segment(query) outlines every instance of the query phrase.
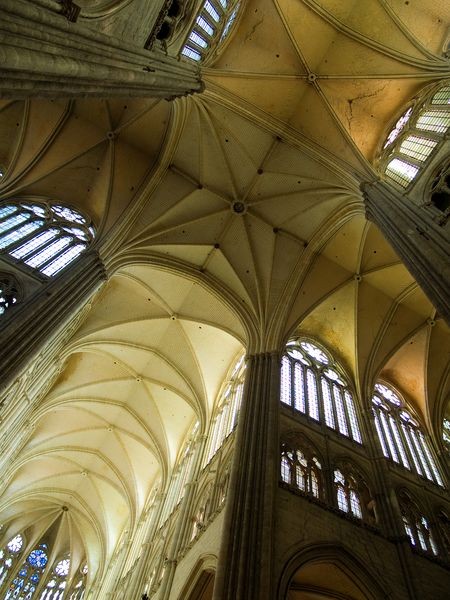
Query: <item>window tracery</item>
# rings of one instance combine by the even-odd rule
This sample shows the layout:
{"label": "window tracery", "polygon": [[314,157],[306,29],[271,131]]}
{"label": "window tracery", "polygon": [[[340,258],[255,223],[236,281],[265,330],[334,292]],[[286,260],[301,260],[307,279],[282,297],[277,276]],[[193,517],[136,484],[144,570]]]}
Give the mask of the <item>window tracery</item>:
{"label": "window tracery", "polygon": [[88,567],[86,563],[84,563],[79,570],[77,577],[73,581],[72,586],[70,591],[69,600],[83,600],[85,595],[86,583],[87,576],[88,572]]}
{"label": "window tracery", "polygon": [[442,144],[444,137],[450,126],[450,84],[445,84],[408,108],[396,122],[386,138],[381,155],[380,164],[384,173],[394,182],[405,189],[417,176],[434,151]]}
{"label": "window tracery", "polygon": [[407,492],[403,491],[399,494],[399,503],[401,511],[404,529],[411,545],[415,548],[424,552],[436,555],[438,554],[438,548],[434,539],[428,519],[423,514]]}
{"label": "window tracery", "polygon": [[61,205],[39,202],[18,201],[13,203],[6,204],[0,207],[0,250],[7,254],[12,258],[23,263],[49,277],[54,276],[79,256],[92,243],[95,233],[93,226],[82,214],[71,208]]}
{"label": "window tracery", "polygon": [[310,341],[302,340],[296,340],[288,343],[281,365],[281,384],[280,399],[282,403],[287,405],[317,421],[321,421],[331,428],[359,443],[363,443],[352,393],[348,383],[339,366],[326,352]]}
{"label": "window tracery", "polygon": [[11,571],[18,559],[23,548],[24,540],[21,534],[17,534],[8,542],[4,548],[0,549],[0,589],[7,579],[8,575]]}
{"label": "window tracery", "polygon": [[70,568],[70,557],[65,557],[57,562],[52,572],[50,577],[40,595],[40,600],[62,600],[64,595],[67,583],[67,579]]}
{"label": "window tracery", "polygon": [[230,31],[239,11],[240,4],[240,0],[205,0],[202,4],[181,51],[181,56],[197,62],[202,60],[223,41]]}
{"label": "window tracery", "polygon": [[245,361],[243,355],[236,363],[224,388],[221,393],[218,403],[218,407],[210,425],[210,429],[205,456],[204,466],[210,462],[219,449],[223,444],[225,439],[230,435],[236,426],[240,407],[242,399],[245,371]]}
{"label": "window tracery", "polygon": [[288,485],[314,497],[318,499],[324,499],[324,490],[322,470],[322,463],[316,450],[304,436],[296,436],[292,440],[281,443],[281,457],[280,470],[281,480]]}
{"label": "window tracery", "polygon": [[41,579],[48,561],[47,546],[45,543],[41,543],[30,552],[13,579],[4,597],[4,600],[31,600]]}
{"label": "window tracery", "polygon": [[443,487],[443,481],[428,442],[417,421],[407,408],[403,400],[391,387],[384,383],[379,382],[375,384],[372,400],[372,407],[377,433],[384,456],[399,465]]}
{"label": "window tracery", "polygon": [[356,468],[349,463],[344,463],[340,462],[334,470],[334,486],[338,508],[342,511],[358,519],[363,520],[373,525],[375,524],[374,504],[368,487],[365,480]]}

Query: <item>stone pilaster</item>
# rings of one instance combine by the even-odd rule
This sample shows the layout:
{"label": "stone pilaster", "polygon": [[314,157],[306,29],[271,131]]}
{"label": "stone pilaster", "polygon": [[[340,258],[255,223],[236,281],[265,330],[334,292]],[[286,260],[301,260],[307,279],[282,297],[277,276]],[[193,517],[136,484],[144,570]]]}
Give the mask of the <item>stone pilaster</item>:
{"label": "stone pilaster", "polygon": [[151,51],[95,31],[80,23],[70,22],[68,17],[54,10],[59,7],[50,1],[28,2],[21,0],[0,0],[0,77],[2,81],[0,97],[27,98],[31,96],[68,97],[110,97],[114,96],[135,97],[158,97],[171,98],[202,90],[198,67],[156,51]]}
{"label": "stone pilaster", "polygon": [[367,218],[375,223],[395,250],[408,269],[440,314],[450,325],[450,245],[449,232],[434,221],[428,211],[415,204],[387,182],[378,181],[370,184],[362,184],[362,190],[364,195]]}
{"label": "stone pilaster", "polygon": [[248,357],[244,391],[237,430],[236,442],[226,508],[223,536],[214,591],[214,600],[273,600],[272,561],[272,541],[274,533],[274,503],[277,481],[279,451],[278,446],[278,406],[280,366],[278,353],[263,353]]}

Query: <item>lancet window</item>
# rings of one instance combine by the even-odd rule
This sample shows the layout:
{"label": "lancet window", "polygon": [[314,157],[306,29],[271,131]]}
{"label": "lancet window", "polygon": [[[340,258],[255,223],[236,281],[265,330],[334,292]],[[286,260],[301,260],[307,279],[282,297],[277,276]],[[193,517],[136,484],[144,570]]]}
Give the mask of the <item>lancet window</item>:
{"label": "lancet window", "polygon": [[194,456],[194,449],[199,423],[196,422],[191,431],[185,443],[180,457],[172,475],[167,493],[164,507],[161,518],[161,525],[164,523],[181,501],[184,496],[185,490],[185,486],[188,482]]}
{"label": "lancet window", "polygon": [[205,457],[204,466],[211,461],[213,457],[222,445],[224,441],[232,432],[236,425],[242,398],[245,372],[245,366],[244,355],[237,362],[233,368],[229,377],[219,397],[218,407],[212,420],[210,429]]}
{"label": "lancet window", "polygon": [[399,493],[399,502],[402,515],[403,525],[406,533],[412,546],[417,549],[434,555],[438,555],[438,548],[434,539],[429,522],[417,505],[406,492]]}
{"label": "lancet window", "polygon": [[406,406],[404,401],[396,391],[385,383],[377,382],[375,386],[372,398],[372,405],[377,433],[384,456],[399,465],[443,487],[443,481],[435,460],[428,440],[425,436],[418,423]]}
{"label": "lancet window", "polygon": [[24,540],[21,534],[17,534],[8,542],[4,548],[0,549],[0,589],[7,580],[10,573],[14,566],[18,561],[24,546]]}
{"label": "lancet window", "polygon": [[357,469],[349,463],[344,463],[340,462],[334,470],[334,487],[338,508],[342,511],[354,517],[365,521],[371,524],[375,524],[374,504],[368,487],[365,480]]}
{"label": "lancet window", "polygon": [[228,34],[236,18],[240,6],[240,2],[236,0],[205,0],[195,18],[193,25],[181,50],[181,56],[197,62],[203,60]]}
{"label": "lancet window", "polygon": [[450,84],[445,85],[436,89],[407,109],[396,122],[387,137],[383,147],[381,161],[385,174],[398,185],[405,188],[415,179],[422,168],[433,152],[441,145],[450,126]]}
{"label": "lancet window", "polygon": [[74,209],[62,205],[40,202],[17,201],[6,204],[0,207],[0,250],[19,263],[23,263],[49,277],[54,276],[77,258],[92,243],[95,233],[94,228],[87,218]]}
{"label": "lancet window", "polygon": [[317,421],[323,422],[329,427],[359,443],[363,443],[352,392],[347,380],[340,367],[327,352],[314,343],[308,340],[296,340],[288,343],[281,363],[281,384],[280,401],[285,404]]}
{"label": "lancet window", "polygon": [[322,463],[316,450],[304,436],[299,435],[294,437],[289,442],[283,442],[281,446],[281,452],[280,473],[282,481],[292,487],[300,490],[319,499],[324,499],[324,490],[322,470]]}
{"label": "lancet window", "polygon": [[42,577],[48,561],[48,552],[47,545],[43,543],[35,547],[28,555],[26,559],[15,575],[7,590],[3,600],[31,600]]}
{"label": "lancet window", "polygon": [[85,595],[86,583],[87,576],[88,572],[88,567],[86,563],[80,568],[78,575],[74,578],[71,589],[69,593],[68,600],[83,600]]}
{"label": "lancet window", "polygon": [[65,557],[58,561],[53,570],[50,577],[40,595],[40,600],[62,600],[64,595],[67,584],[67,580],[70,568],[70,557]]}

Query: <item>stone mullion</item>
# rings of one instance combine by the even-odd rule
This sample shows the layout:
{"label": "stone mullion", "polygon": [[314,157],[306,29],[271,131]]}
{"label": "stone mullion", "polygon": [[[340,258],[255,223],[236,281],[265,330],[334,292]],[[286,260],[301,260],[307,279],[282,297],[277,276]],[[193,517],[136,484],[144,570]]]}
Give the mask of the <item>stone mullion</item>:
{"label": "stone mullion", "polygon": [[0,26],[0,75],[2,79],[2,96],[20,98],[34,95],[107,97],[113,95],[170,98],[201,90],[202,86],[197,65],[181,62],[160,52],[147,50],[96,31],[82,24],[68,22],[62,15],[49,8],[22,0],[0,0],[2,19]]}
{"label": "stone mullion", "polygon": [[229,492],[226,504],[222,543],[213,597],[217,600],[273,600],[272,557],[274,499],[278,480],[277,472],[279,458],[278,439],[280,364],[278,353],[264,353],[248,357],[244,392],[237,430]]}
{"label": "stone mullion", "polygon": [[443,318],[450,324],[450,265],[448,259],[450,252],[450,241],[448,231],[438,225],[432,218],[428,212],[417,205],[405,195],[386,182],[378,181],[371,184],[363,184],[362,188],[364,195],[367,218],[375,223],[398,254],[410,272]]}

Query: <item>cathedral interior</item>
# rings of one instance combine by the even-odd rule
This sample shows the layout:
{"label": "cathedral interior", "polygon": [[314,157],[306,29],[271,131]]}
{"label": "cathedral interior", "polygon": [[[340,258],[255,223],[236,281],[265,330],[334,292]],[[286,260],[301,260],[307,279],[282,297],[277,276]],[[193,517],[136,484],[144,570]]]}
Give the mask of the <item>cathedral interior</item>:
{"label": "cathedral interior", "polygon": [[0,321],[2,377],[0,383],[0,600],[445,600],[450,591],[450,224],[450,4],[435,0],[0,0]]}

